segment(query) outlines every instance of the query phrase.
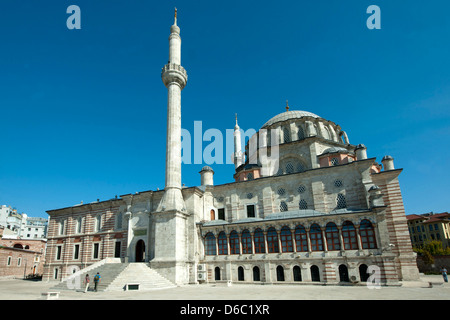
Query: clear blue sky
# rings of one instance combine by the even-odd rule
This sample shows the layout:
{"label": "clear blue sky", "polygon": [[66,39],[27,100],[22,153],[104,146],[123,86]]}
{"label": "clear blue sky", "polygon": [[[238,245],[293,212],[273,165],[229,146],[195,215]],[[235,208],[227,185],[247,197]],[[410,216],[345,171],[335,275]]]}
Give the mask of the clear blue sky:
{"label": "clear blue sky", "polygon": [[[224,132],[234,127],[234,113],[238,113],[241,129],[258,128],[274,115],[283,112],[287,98],[292,109],[310,111],[338,124],[346,131],[352,144],[366,144],[369,157],[381,158],[388,154],[395,158],[395,167],[404,169],[400,182],[407,214],[449,211],[450,73],[450,1],[335,0],[309,1],[147,1],[24,0],[0,2],[0,116],[1,122],[0,201],[30,215],[47,217],[46,210],[111,198],[115,196],[164,187],[164,176],[167,92],[160,78],[161,67],[168,61],[168,39],[174,7],[178,7],[178,24],[181,28],[182,44],[182,64],[188,72],[189,81],[182,93],[182,127],[192,131],[194,121],[203,121],[203,129],[216,128]],[[73,3],[81,8],[81,30],[68,30],[66,8]],[[381,7],[381,30],[368,30],[366,8],[372,4]],[[200,165],[183,165],[183,182],[188,186],[200,185]],[[233,165],[212,165],[215,171],[215,184],[232,182]]]}

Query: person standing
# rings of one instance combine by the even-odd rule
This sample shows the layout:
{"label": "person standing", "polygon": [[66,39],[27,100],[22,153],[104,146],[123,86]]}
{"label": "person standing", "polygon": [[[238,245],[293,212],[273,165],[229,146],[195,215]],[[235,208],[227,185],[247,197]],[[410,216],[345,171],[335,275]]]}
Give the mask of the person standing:
{"label": "person standing", "polygon": [[89,274],[86,274],[84,281],[85,287],[84,293],[86,293],[87,292],[89,288],[90,280]]}
{"label": "person standing", "polygon": [[97,287],[101,279],[101,277],[98,272],[97,273],[94,277],[94,291],[97,292]]}
{"label": "person standing", "polygon": [[441,272],[445,282],[448,282],[447,271],[447,269],[443,266],[442,265],[440,272]]}

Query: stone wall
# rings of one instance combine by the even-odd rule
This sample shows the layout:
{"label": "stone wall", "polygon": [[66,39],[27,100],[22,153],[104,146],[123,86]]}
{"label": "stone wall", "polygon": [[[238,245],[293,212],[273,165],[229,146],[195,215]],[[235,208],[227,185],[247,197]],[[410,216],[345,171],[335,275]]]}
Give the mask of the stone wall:
{"label": "stone wall", "polygon": [[439,272],[439,271],[443,265],[450,273],[450,255],[444,255],[440,256],[433,256],[434,260],[434,264],[429,265],[424,262],[422,256],[417,256],[417,265],[419,269],[419,272],[423,273],[434,272]]}

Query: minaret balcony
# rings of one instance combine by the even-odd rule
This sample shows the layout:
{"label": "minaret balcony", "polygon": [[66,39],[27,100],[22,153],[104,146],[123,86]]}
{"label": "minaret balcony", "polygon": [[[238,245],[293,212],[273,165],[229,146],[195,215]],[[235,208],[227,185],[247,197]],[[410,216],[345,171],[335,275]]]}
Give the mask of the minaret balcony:
{"label": "minaret balcony", "polygon": [[170,63],[163,66],[161,74],[162,80],[166,87],[171,83],[175,82],[179,84],[182,89],[183,89],[187,82],[187,73],[185,69],[180,65],[172,63]]}

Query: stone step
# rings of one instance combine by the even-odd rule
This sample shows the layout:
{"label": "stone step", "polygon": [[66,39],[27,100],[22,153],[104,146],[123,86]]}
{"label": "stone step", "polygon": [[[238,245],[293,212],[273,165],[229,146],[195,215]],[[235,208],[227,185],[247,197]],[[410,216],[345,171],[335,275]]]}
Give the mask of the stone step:
{"label": "stone step", "polygon": [[81,269],[81,273],[79,276],[79,281],[81,288],[73,288],[67,281],[63,281],[51,288],[57,290],[84,290],[84,281],[86,274],[89,274],[90,280],[90,290],[93,290],[94,286],[94,277],[98,272],[101,276],[101,280],[97,288],[98,291],[104,291],[114,280],[127,266],[127,263],[107,263],[90,270],[84,272]]}
{"label": "stone step", "polygon": [[107,288],[106,291],[121,291],[125,290],[127,284],[139,284],[139,290],[142,291],[166,288],[176,287],[177,286],[162,276],[156,271],[152,269],[145,263],[130,263],[123,271]]}
{"label": "stone step", "polygon": [[81,270],[78,276],[80,285],[77,289],[71,284],[73,280],[61,282],[51,288],[53,290],[84,290],[84,281],[86,274],[89,274],[91,280],[89,290],[94,290],[94,277],[98,272],[101,276],[101,280],[97,287],[97,291],[121,291],[125,290],[127,284],[139,284],[139,291],[176,287],[177,286],[162,276],[156,271],[152,269],[145,263],[106,263],[94,268],[90,268],[86,271]]}

